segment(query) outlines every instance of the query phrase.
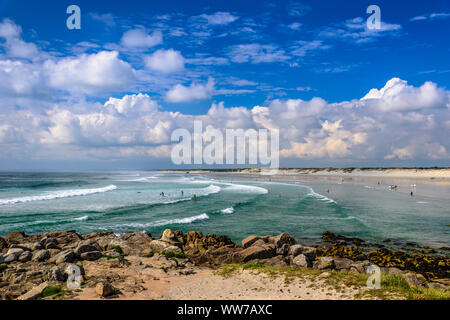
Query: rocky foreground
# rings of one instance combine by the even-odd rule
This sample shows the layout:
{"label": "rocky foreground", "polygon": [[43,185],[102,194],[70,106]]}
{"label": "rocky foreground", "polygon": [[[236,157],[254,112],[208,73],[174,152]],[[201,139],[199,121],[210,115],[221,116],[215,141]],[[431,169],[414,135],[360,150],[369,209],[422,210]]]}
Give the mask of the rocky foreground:
{"label": "rocky foreground", "polygon": [[[21,231],[16,231],[0,239],[0,298],[24,300],[54,298],[70,299],[75,298],[88,298],[82,294],[88,288],[95,293],[96,297],[119,297],[130,292],[135,294],[150,289],[144,285],[144,278],[154,281],[159,281],[157,273],[148,270],[158,271],[161,277],[169,273],[176,276],[172,280],[230,264],[249,264],[285,268],[327,270],[338,270],[357,273],[366,273],[369,265],[374,264],[380,267],[385,274],[401,275],[412,286],[448,290],[450,286],[450,257],[443,251],[437,251],[430,248],[421,248],[414,244],[404,250],[394,250],[383,245],[369,244],[360,239],[337,236],[330,232],[324,232],[321,245],[313,246],[306,246],[296,243],[295,239],[285,233],[275,236],[250,236],[243,240],[241,244],[235,244],[227,236],[204,235],[200,232],[192,231],[184,234],[180,231],[165,230],[160,239],[153,239],[149,233],[128,232],[118,236],[110,232],[81,235],[74,231],[49,232],[40,234],[28,235]],[[81,273],[81,288],[75,288],[67,286],[74,265],[78,266]],[[146,294],[146,298],[159,298]]]}

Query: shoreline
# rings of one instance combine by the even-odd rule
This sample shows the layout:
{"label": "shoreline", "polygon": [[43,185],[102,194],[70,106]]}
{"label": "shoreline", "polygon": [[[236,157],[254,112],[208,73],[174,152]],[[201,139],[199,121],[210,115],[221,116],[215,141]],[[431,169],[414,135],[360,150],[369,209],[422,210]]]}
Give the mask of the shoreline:
{"label": "shoreline", "polygon": [[[306,246],[284,233],[272,236],[249,236],[240,243],[233,243],[227,236],[205,235],[200,232],[192,231],[185,233],[166,229],[160,237],[154,238],[148,233],[128,232],[119,236],[109,232],[82,235],[74,231],[57,231],[31,235],[16,231],[0,239],[0,298],[5,299],[115,299],[278,299],[378,299],[382,291],[384,298],[401,299],[409,297],[423,298],[435,295],[450,300],[450,262],[449,247],[438,250],[419,246],[413,243],[403,249],[393,250],[388,243],[367,243],[362,239],[345,237],[328,232],[323,232],[321,245]],[[363,285],[368,276],[367,271],[370,265],[378,265],[385,280],[392,278],[406,283],[407,288],[415,288],[408,292],[387,285],[380,291],[372,291]],[[82,277],[81,288],[72,290],[67,287],[67,268],[71,265],[79,266]],[[291,277],[292,282],[285,284],[289,290],[281,294],[279,289],[285,277]]]}

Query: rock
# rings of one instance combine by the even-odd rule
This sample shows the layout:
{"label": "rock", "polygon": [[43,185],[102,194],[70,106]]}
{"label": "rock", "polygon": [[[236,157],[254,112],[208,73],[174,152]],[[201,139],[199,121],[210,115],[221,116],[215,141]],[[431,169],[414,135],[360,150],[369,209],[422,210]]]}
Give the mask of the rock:
{"label": "rock", "polygon": [[41,262],[49,259],[50,257],[50,253],[48,250],[42,249],[43,250],[38,250],[34,252],[32,257],[32,261],[36,261]]}
{"label": "rock", "polygon": [[74,251],[77,256],[81,256],[82,253],[94,251],[102,251],[102,249],[98,244],[96,241],[88,240],[88,242],[82,243],[78,245]]}
{"label": "rock", "polygon": [[304,246],[299,244],[294,244],[289,247],[289,251],[288,254],[294,256],[294,257],[300,254],[303,254],[307,256],[310,260],[315,259],[316,253],[317,253],[317,249],[313,247]]}
{"label": "rock", "polygon": [[180,242],[175,235],[175,233],[170,229],[166,229],[162,234],[160,240],[171,244],[177,245],[181,244]]}
{"label": "rock", "polygon": [[44,249],[44,247],[40,242],[36,242],[32,244],[30,248],[31,248],[31,251],[35,251]]}
{"label": "rock", "polygon": [[175,253],[182,253],[182,251],[179,247],[171,245],[169,243],[159,240],[153,240],[150,244],[150,248],[151,248],[153,252],[161,253],[167,251],[171,251]]}
{"label": "rock", "polygon": [[292,261],[292,264],[297,267],[302,268],[307,268],[311,266],[310,261],[307,256],[303,254],[300,254],[296,256],[295,257]]}
{"label": "rock", "polygon": [[24,251],[24,250],[20,248],[11,248],[7,251],[6,255],[7,253],[7,255],[12,254],[16,256],[16,260]]}
{"label": "rock", "polygon": [[389,275],[401,275],[403,274],[402,270],[398,269],[400,268],[391,267],[389,268],[387,268],[386,273]]}
{"label": "rock", "polygon": [[333,233],[328,231],[324,231],[322,235],[322,240],[325,242],[331,242],[333,243],[341,241],[341,242],[348,243],[352,243],[358,245],[366,241],[363,240],[358,238],[349,238],[341,235],[337,235],[337,236]]}
{"label": "rock", "polygon": [[107,297],[115,294],[116,290],[115,289],[111,284],[107,283],[98,283],[95,288],[96,289],[96,293],[101,297]]}
{"label": "rock", "polygon": [[85,252],[80,255],[80,258],[83,260],[93,261],[97,260],[102,257],[102,253],[99,251],[92,251],[88,252]]}
{"label": "rock", "polygon": [[238,254],[242,262],[246,262],[255,259],[265,259],[270,258],[276,255],[276,250],[274,245],[268,244],[263,245],[265,246],[258,246],[254,245],[247,248],[239,252]]}
{"label": "rock", "polygon": [[334,258],[334,260],[335,268],[338,270],[350,270],[352,265],[354,262],[353,260],[345,258]]}
{"label": "rock", "polygon": [[335,267],[334,259],[331,257],[322,257],[315,261],[312,268],[320,270],[327,269],[334,269]]}
{"label": "rock", "polygon": [[0,238],[0,252],[4,249],[8,247],[8,245],[5,239],[1,237]]}
{"label": "rock", "polygon": [[257,259],[248,261],[248,263],[253,264],[263,265],[278,268],[284,268],[289,266],[290,265],[286,262],[284,257],[279,255],[276,255],[276,256],[266,259]]}
{"label": "rock", "polygon": [[57,264],[66,263],[70,263],[75,261],[77,257],[77,255],[71,250],[65,250],[52,257],[51,262],[53,262]]}
{"label": "rock", "polygon": [[37,298],[42,295],[43,291],[48,287],[48,283],[47,282],[43,282],[43,283],[37,286],[32,288],[31,290],[24,294],[18,297],[17,300],[33,300]]}
{"label": "rock", "polygon": [[45,241],[45,249],[56,249],[60,250],[60,249],[56,240],[52,238],[50,238]]}
{"label": "rock", "polygon": [[290,245],[288,246],[296,244],[296,242],[294,238],[285,233],[283,233],[279,235],[274,237],[270,237],[269,240],[271,242],[277,247],[275,248],[280,248],[285,244]]}
{"label": "rock", "polygon": [[47,272],[47,276],[49,281],[53,281],[62,282],[66,281],[67,278],[58,266],[54,266]]}
{"label": "rock", "polygon": [[10,263],[15,261],[19,258],[14,254],[7,254],[0,257],[0,263]]}
{"label": "rock", "polygon": [[360,261],[354,262],[351,266],[350,270],[356,272],[362,273],[366,273],[367,270],[369,265],[372,264],[367,260],[363,260],[365,261]]}
{"label": "rock", "polygon": [[417,287],[422,285],[422,283],[419,279],[419,278],[416,274],[408,272],[409,273],[404,273],[403,276],[408,283],[411,287]]}
{"label": "rock", "polygon": [[13,244],[8,248],[12,249],[16,248],[21,249],[25,251],[30,251],[30,249],[27,245],[23,244]]}
{"label": "rock", "polygon": [[247,248],[254,244],[256,241],[261,240],[262,240],[262,237],[254,235],[250,235],[252,236],[249,236],[243,240],[242,241],[242,246],[245,248]]}
{"label": "rock", "polygon": [[18,257],[18,261],[21,262],[27,262],[31,260],[32,258],[32,253],[29,251],[25,251]]}
{"label": "rock", "polygon": [[276,253],[279,255],[285,256],[287,255],[289,251],[289,246],[290,248],[289,244],[285,243],[281,246],[282,247],[276,248]]}
{"label": "rock", "polygon": [[16,244],[23,243],[27,236],[24,231],[15,231],[13,232],[12,232],[5,237],[5,239],[9,247],[12,244]]}

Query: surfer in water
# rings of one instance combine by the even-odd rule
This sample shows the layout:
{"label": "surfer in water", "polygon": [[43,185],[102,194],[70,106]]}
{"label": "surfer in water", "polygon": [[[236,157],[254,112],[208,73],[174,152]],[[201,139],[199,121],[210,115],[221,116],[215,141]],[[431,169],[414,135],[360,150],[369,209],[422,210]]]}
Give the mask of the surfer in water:
{"label": "surfer in water", "polygon": [[194,194],[192,200],[193,201],[197,201],[197,197],[196,194]]}
{"label": "surfer in water", "polygon": [[184,196],[184,192],[185,191],[181,190],[181,196]]}

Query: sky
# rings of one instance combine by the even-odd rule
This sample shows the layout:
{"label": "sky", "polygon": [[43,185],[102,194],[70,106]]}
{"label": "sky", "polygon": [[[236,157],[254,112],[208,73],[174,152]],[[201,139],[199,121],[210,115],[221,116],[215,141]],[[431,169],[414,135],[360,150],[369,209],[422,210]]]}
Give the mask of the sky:
{"label": "sky", "polygon": [[[42,1],[0,0],[0,170],[149,169],[177,168],[170,160],[172,131],[181,128],[192,130],[194,120],[202,120],[205,127],[224,129],[278,129],[280,133],[280,167],[419,167],[450,166],[450,0],[410,1],[203,1],[74,1]],[[65,10],[75,3],[81,10],[81,29],[68,29],[66,22],[70,15]],[[374,4],[380,7],[381,27],[375,30],[367,28],[368,6]]]}

